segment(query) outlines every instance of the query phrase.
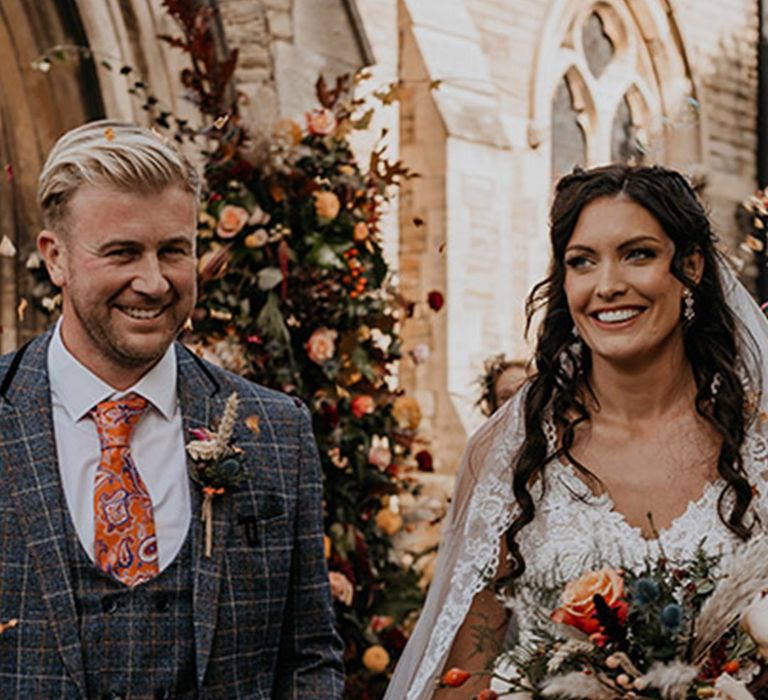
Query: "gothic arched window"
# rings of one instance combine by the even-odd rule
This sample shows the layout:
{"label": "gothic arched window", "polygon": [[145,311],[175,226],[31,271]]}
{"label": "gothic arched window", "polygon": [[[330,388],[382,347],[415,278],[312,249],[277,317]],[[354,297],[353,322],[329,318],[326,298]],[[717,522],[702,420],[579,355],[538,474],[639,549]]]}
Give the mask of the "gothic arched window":
{"label": "gothic arched window", "polygon": [[662,27],[653,27],[648,23],[658,18],[648,13],[632,14],[624,0],[574,0],[566,5],[570,11],[557,18],[557,49],[547,53],[548,66],[544,67],[544,52],[540,58],[540,67],[550,76],[547,84],[540,87],[548,91],[549,105],[542,104],[538,94],[534,103],[542,117],[549,111],[548,125],[532,120],[529,141],[534,147],[544,128],[549,130],[551,177],[553,181],[576,165],[589,166],[610,162],[640,163],[646,160],[665,161],[676,146],[667,140],[669,124],[680,104],[690,97],[691,81],[679,78],[673,83],[661,85],[659,75],[678,68],[677,58],[671,53],[652,53],[649,42],[661,37]]}

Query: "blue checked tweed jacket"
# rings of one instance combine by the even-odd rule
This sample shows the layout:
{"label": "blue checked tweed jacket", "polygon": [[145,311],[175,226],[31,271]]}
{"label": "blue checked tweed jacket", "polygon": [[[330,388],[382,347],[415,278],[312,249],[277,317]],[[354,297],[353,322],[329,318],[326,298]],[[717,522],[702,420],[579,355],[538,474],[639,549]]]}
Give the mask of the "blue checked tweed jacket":
{"label": "blue checked tweed jacket", "polygon": [[[248,478],[236,493],[215,497],[213,557],[204,557],[200,490],[192,481],[193,605],[197,696],[208,698],[275,698],[317,700],[341,698],[343,683],[339,636],[335,635],[322,542],[320,468],[307,409],[298,402],[202,362],[177,343],[178,391],[186,436],[194,427],[211,427],[221,416],[226,398],[236,390],[242,402],[232,443],[245,450]],[[67,511],[57,467],[46,357],[49,332],[33,340],[24,352],[0,359],[0,621],[18,617],[19,625],[0,636],[0,698],[86,698],[83,659],[70,563],[67,559]],[[258,416],[260,428],[258,435],[243,423],[246,416]],[[157,655],[168,654],[168,642],[158,642]],[[131,688],[129,697],[143,697],[147,689]]]}

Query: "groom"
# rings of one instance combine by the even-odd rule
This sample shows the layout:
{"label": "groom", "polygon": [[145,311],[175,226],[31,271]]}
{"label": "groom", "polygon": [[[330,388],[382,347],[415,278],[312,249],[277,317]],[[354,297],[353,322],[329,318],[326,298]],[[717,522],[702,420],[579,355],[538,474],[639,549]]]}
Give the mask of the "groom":
{"label": "groom", "polygon": [[[334,630],[322,541],[319,465],[308,412],[302,404],[203,362],[174,340],[195,306],[198,177],[183,157],[153,133],[133,125],[102,121],[84,125],[64,135],[52,150],[39,181],[39,197],[45,225],[37,244],[53,282],[61,288],[62,318],[55,327],[0,363],[0,621],[19,620],[0,637],[0,698],[340,698],[343,686],[339,640]],[[216,430],[229,396],[237,392],[239,405],[229,445],[238,452],[244,478],[238,486],[212,496],[212,534],[207,555],[202,486],[188,477],[193,461],[185,447],[193,430]]]}

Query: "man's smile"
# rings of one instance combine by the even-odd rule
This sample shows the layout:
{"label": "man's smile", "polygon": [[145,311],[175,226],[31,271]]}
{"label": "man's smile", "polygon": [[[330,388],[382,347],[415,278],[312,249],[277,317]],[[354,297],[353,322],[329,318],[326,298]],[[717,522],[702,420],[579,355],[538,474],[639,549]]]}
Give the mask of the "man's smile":
{"label": "man's smile", "polygon": [[159,317],[168,307],[168,305],[164,305],[160,307],[151,308],[147,309],[143,308],[117,305],[116,308],[132,318],[139,320],[151,320]]}

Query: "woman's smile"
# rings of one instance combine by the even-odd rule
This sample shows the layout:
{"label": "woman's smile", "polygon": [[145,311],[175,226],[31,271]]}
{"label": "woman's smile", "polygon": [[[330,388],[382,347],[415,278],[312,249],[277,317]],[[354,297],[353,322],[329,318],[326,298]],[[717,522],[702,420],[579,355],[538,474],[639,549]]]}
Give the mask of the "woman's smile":
{"label": "woman's smile", "polygon": [[632,324],[645,310],[643,307],[631,306],[624,306],[614,308],[600,309],[589,314],[595,321],[598,326],[602,328],[609,329],[624,328]]}

